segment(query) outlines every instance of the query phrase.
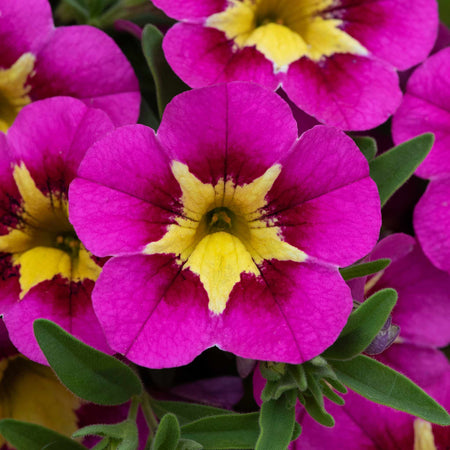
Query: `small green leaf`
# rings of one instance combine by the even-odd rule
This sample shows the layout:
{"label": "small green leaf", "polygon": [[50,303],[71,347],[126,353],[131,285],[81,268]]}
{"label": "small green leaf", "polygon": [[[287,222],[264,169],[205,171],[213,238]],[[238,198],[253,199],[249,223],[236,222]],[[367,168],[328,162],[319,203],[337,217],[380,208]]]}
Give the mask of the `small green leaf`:
{"label": "small green leaf", "polygon": [[377,146],[376,141],[372,137],[366,136],[355,136],[351,137],[369,162],[374,158],[377,152]]}
{"label": "small green leaf", "polygon": [[383,258],[385,259],[380,259],[366,263],[355,265],[340,269],[340,273],[344,280],[348,280],[363,277],[379,272],[384,269],[390,264],[391,260],[387,258]]}
{"label": "small green leaf", "polygon": [[447,27],[450,27],[450,3],[446,0],[438,0],[439,8],[439,13],[440,21],[447,25]]}
{"label": "small green leaf", "polygon": [[170,401],[161,401],[151,400],[152,409],[159,419],[160,419],[166,414],[170,412],[176,415],[180,424],[183,425],[208,416],[214,416],[232,414],[233,412],[229,410],[191,403]]}
{"label": "small green leaf", "polygon": [[131,420],[126,420],[122,422],[115,424],[99,424],[89,425],[79,429],[72,434],[72,437],[76,438],[80,437],[91,436],[110,437],[116,439],[122,439],[128,436],[135,435],[137,438],[138,432],[137,427],[135,422]]}
{"label": "small green leaf", "polygon": [[111,442],[109,438],[104,438],[93,447],[92,450],[103,450],[108,448],[110,443]]}
{"label": "small green leaf", "polygon": [[327,383],[323,380],[321,380],[320,383],[320,387],[324,396],[336,404],[343,406],[345,403],[344,399],[334,392]]}
{"label": "small green leaf", "polygon": [[286,368],[286,364],[282,363],[275,364],[262,361],[259,365],[261,376],[267,380],[272,381],[276,381],[280,380],[285,373]]}
{"label": "small green leaf", "polygon": [[378,189],[382,207],[394,193],[398,189],[409,179],[416,169],[429,153],[434,141],[434,135],[431,133],[425,133],[395,147],[379,156],[369,163],[371,178],[376,182]]}
{"label": "small green leaf", "polygon": [[299,364],[300,365],[290,365],[289,364],[288,369],[297,386],[300,391],[304,391],[308,388],[305,370],[303,365]]}
{"label": "small green leaf", "polygon": [[359,306],[350,316],[346,325],[335,343],[322,354],[326,359],[349,359],[361,353],[372,341],[383,326],[390,314],[397,300],[397,294],[395,290],[391,289],[384,289],[377,292]]}
{"label": "small green leaf", "polygon": [[318,405],[322,408],[324,408],[324,405],[323,394],[318,381],[317,380],[308,370],[306,374],[308,384],[308,388],[309,392],[314,398]]}
{"label": "small green leaf", "polygon": [[144,28],[142,36],[142,47],[144,55],[153,77],[155,83],[156,89],[158,107],[160,118],[166,106],[174,96],[190,88],[178,78],[166,61],[162,47],[163,34],[154,25],[148,24]]}
{"label": "small green leaf", "polygon": [[291,437],[291,441],[294,441],[298,439],[301,434],[302,430],[302,427],[296,422],[295,422],[292,436]]}
{"label": "small green leaf", "polygon": [[295,419],[295,407],[289,405],[284,395],[276,400],[270,400],[262,404],[261,408],[259,421],[261,430],[256,445],[255,450],[285,450],[290,442],[294,431]]}
{"label": "small green leaf", "polygon": [[142,388],[140,380],[130,368],[118,360],[95,349],[79,341],[53,322],[43,319],[37,319],[34,323],[34,332],[39,345],[51,366],[64,385],[74,393],[80,397],[91,402],[104,405],[112,405],[121,404],[127,401],[134,395],[140,395]]}
{"label": "small green leaf", "polygon": [[345,385],[342,384],[337,378],[329,377],[325,377],[325,379],[334,389],[343,394],[347,393],[348,391]]}
{"label": "small green leaf", "polygon": [[18,450],[62,450],[83,450],[85,447],[73,440],[52,430],[46,428],[39,425],[12,419],[4,419],[0,421],[0,433],[6,440],[10,444]]}
{"label": "small green leaf", "polygon": [[167,413],[169,414],[164,415],[160,422],[155,436],[152,443],[151,450],[176,450],[178,442],[180,438],[180,426],[177,419],[175,415],[171,413]]}
{"label": "small green leaf", "polygon": [[324,408],[324,407],[317,403],[316,399],[312,396],[304,396],[304,406],[307,412],[315,421],[324,426],[329,427],[334,427],[335,423],[333,418]]}
{"label": "small green leaf", "polygon": [[203,446],[197,442],[187,439],[180,439],[177,446],[176,450],[202,450]]}
{"label": "small green leaf", "polygon": [[441,425],[450,425],[450,416],[440,405],[409,379],[403,375],[377,361],[365,355],[360,355],[351,360],[345,361],[333,361],[332,365],[339,379],[351,389],[370,400],[413,415],[433,423]]}
{"label": "small green leaf", "polygon": [[205,450],[240,449],[254,449],[259,433],[259,422],[258,424],[259,413],[250,413],[248,414],[234,414],[206,417],[185,425],[181,427],[182,438],[196,441],[203,445]]}

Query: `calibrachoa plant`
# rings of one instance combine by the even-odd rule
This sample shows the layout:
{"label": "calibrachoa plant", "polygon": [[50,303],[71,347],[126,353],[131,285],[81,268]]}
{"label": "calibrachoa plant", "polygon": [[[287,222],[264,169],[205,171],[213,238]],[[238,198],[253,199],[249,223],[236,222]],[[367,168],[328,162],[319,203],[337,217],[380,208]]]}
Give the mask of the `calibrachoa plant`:
{"label": "calibrachoa plant", "polygon": [[446,450],[450,444],[450,377],[449,168],[450,30],[437,19],[449,22],[450,4],[431,0],[82,0],[0,0],[0,426],[0,450],[82,449],[113,450],[283,450],[374,449]]}

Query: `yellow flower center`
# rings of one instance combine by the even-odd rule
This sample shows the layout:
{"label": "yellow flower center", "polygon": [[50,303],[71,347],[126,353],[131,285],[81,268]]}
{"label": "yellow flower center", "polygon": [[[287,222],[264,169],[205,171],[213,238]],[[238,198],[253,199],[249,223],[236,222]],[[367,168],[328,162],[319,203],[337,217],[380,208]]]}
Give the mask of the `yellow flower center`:
{"label": "yellow flower center", "polygon": [[267,204],[266,196],[281,171],[281,165],[275,165],[268,169],[264,174],[247,185],[237,186],[230,180],[219,180],[215,186],[203,183],[191,173],[185,164],[176,161],[172,162],[172,171],[181,187],[183,210],[161,239],[146,246],[144,254],[177,254],[180,265],[198,275],[208,295],[209,301],[208,308],[217,315],[223,312],[233,287],[239,282],[243,273],[260,276],[258,265],[264,261],[272,259],[301,262],[307,258],[305,253],[282,240],[281,229],[275,225],[275,219],[267,220],[263,218],[264,208]]}
{"label": "yellow flower center", "polygon": [[414,422],[414,450],[437,450],[434,440],[433,432],[432,431],[432,427],[430,423],[421,419],[417,418]]}
{"label": "yellow flower center", "polygon": [[12,253],[12,264],[19,267],[19,278],[21,289],[20,298],[22,299],[29,290],[41,282],[53,279],[57,274],[68,280],[77,282],[85,279],[96,280],[100,273],[101,269],[91,258],[89,253],[79,241],[68,219],[68,209],[65,195],[53,193],[45,195],[39,190],[26,167],[22,164],[14,167],[13,175],[22,199],[19,215],[19,223],[17,227],[11,229],[9,233],[0,237],[0,252]]}
{"label": "yellow flower center", "polygon": [[237,48],[254,47],[273,63],[276,71],[284,71],[293,62],[303,57],[316,61],[337,53],[347,53],[367,55],[367,50],[356,40],[342,30],[342,20],[332,17],[332,13],[327,13],[327,9],[333,5],[334,0],[230,0],[229,5],[225,11],[209,16],[205,25],[223,31],[229,40],[233,40]]}
{"label": "yellow flower center", "polygon": [[25,53],[8,69],[0,69],[0,131],[6,132],[12,124],[20,110],[25,106],[32,101],[28,95],[31,89],[30,86],[26,84],[29,77],[32,76],[35,60],[34,54],[29,53]]}
{"label": "yellow flower center", "polygon": [[[74,411],[81,406],[80,401],[61,384],[50,368],[28,360],[20,356],[14,356],[0,360],[0,419],[10,418],[37,424],[50,428],[69,437],[77,428],[77,417]],[[0,447],[5,444],[4,438],[0,435]]]}

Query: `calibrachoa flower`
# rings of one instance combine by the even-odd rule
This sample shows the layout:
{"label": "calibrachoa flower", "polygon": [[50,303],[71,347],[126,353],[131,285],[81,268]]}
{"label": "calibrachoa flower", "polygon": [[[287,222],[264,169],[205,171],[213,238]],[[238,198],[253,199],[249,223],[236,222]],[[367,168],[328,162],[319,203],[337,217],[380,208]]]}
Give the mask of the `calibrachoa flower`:
{"label": "calibrachoa flower", "polygon": [[112,348],[141,365],[153,367],[175,366],[187,363],[206,348],[215,345],[241,356],[258,359],[297,362],[312,358],[333,342],[344,325],[352,307],[351,296],[337,269],[353,262],[368,252],[375,243],[380,223],[379,199],[376,186],[369,176],[368,164],[353,142],[340,131],[319,125],[298,138],[296,125],[288,106],[276,94],[251,83],[232,83],[188,92],[178,96],[167,106],[157,135],[150,129],[139,125],[120,128],[98,142],[88,151],[70,190],[70,218],[84,244],[97,256],[116,255],[106,263],[93,294],[94,307]]}
{"label": "calibrachoa flower", "polygon": [[[370,256],[370,260],[381,258],[389,258],[393,261],[383,272],[366,280],[365,286],[366,296],[385,287],[392,287],[397,290],[399,297],[393,312],[393,322],[399,324],[401,329],[400,336],[390,348],[376,358],[404,374],[417,383],[446,408],[450,407],[450,366],[445,355],[436,348],[446,346],[450,341],[450,330],[448,326],[448,318],[450,314],[450,275],[435,268],[428,260],[413,237],[402,234],[387,237],[379,243]],[[302,434],[292,449],[325,450],[330,448],[356,450],[361,448],[394,450],[399,449],[447,449],[450,437],[450,428],[431,424],[407,414],[369,401],[355,393],[350,392],[344,396],[345,406],[337,406],[328,401],[326,408],[335,418],[336,426],[332,429],[327,429],[317,424],[305,414],[303,410],[299,410],[298,419],[304,428]],[[357,298],[361,298],[360,286],[354,284],[353,292]]]}
{"label": "calibrachoa flower", "polygon": [[430,184],[414,210],[414,228],[423,250],[435,266],[450,273],[450,48],[446,48],[433,55],[419,67],[409,79],[405,96],[402,104],[393,119],[393,137],[395,142],[399,143],[425,132],[433,132],[435,136],[435,142],[430,153],[416,171],[417,176],[430,179]]}
{"label": "calibrachoa flower", "polygon": [[32,321],[42,316],[54,321],[89,344],[108,352],[106,342],[92,308],[90,294],[101,269],[98,261],[94,260],[79,241],[68,219],[67,193],[69,185],[87,148],[97,139],[114,128],[112,122],[103,111],[89,108],[78,100],[67,97],[56,97],[28,105],[20,113],[6,136],[0,133],[0,295],[0,309],[14,345],[26,356],[40,362],[46,361],[33,336]]}
{"label": "calibrachoa flower", "polygon": [[10,127],[21,108],[32,101],[60,95],[66,95],[79,98],[89,105],[100,108],[109,114],[116,126],[136,122],[139,113],[140,97],[138,82],[131,66],[114,41],[103,32],[93,27],[85,26],[54,27],[49,0],[2,0],[0,6],[0,131],[5,131]]}
{"label": "calibrachoa flower", "polygon": [[436,38],[438,24],[437,7],[435,0],[361,0],[357,2],[344,0],[154,0],[154,4],[181,22],[168,31],[163,46],[168,61],[178,75],[192,87],[202,87],[220,82],[238,80],[253,81],[273,89],[281,85],[291,99],[299,107],[322,122],[345,129],[358,130],[371,128],[384,122],[398,107],[401,97],[396,70],[405,70],[422,61],[429,53]]}
{"label": "calibrachoa flower", "polygon": [[[392,315],[393,322],[401,326],[400,336],[393,345],[375,358],[409,377],[445,407],[450,407],[450,366],[444,354],[437,349],[450,343],[450,330],[448,326],[450,303],[450,276],[434,267],[428,260],[413,237],[403,234],[396,234],[383,239],[369,256],[366,261],[389,257],[392,262],[385,270],[373,276],[352,280],[351,285],[354,298],[361,301],[375,292],[387,287],[397,289],[398,300]],[[340,407],[325,399],[326,410],[335,418],[336,426],[330,429],[316,423],[301,406],[297,405],[297,420],[302,426],[302,433],[298,440],[290,445],[291,450],[322,450],[335,449],[339,450],[382,449],[390,450],[407,449],[430,450],[445,449],[450,437],[450,429],[431,424],[407,414],[372,402],[351,391],[344,395],[345,405]],[[266,382],[256,370],[254,377],[254,387],[255,399],[260,403],[260,394]]]}

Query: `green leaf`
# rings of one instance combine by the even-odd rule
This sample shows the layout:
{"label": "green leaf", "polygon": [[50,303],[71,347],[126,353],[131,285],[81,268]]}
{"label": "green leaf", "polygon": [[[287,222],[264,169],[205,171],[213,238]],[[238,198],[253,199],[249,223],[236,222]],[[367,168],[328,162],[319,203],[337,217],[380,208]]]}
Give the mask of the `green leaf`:
{"label": "green leaf", "polygon": [[138,120],[138,123],[145,125],[151,128],[156,131],[160,124],[160,120],[155,114],[146,101],[143,98],[141,101],[140,112]]}
{"label": "green leaf", "polygon": [[131,437],[135,436],[137,440],[138,432],[137,427],[135,422],[131,420],[127,420],[116,424],[99,424],[89,425],[75,431],[71,436],[75,438],[88,436],[92,436],[109,437],[122,440],[122,439]]}
{"label": "green leaf", "polygon": [[156,89],[158,109],[161,118],[166,106],[174,96],[189,89],[187,85],[180,80],[171,69],[166,60],[162,48],[163,35],[154,25],[147,24],[144,28],[142,36],[142,47],[144,55],[154,80]]}
{"label": "green leaf", "polygon": [[95,349],[79,341],[53,322],[43,319],[37,319],[34,323],[34,332],[39,345],[51,366],[66,387],[80,397],[91,402],[104,405],[114,405],[121,404],[127,401],[134,395],[140,395],[142,388],[140,380],[130,368],[118,360]]}
{"label": "green leaf", "polygon": [[371,343],[386,321],[395,305],[398,296],[396,291],[392,289],[384,289],[377,292],[359,306],[350,316],[346,325],[335,343],[321,355],[328,359],[349,359],[359,354]]}
{"label": "green leaf", "polygon": [[160,422],[155,436],[152,443],[151,450],[176,450],[178,442],[180,438],[180,426],[177,419],[175,415],[171,413],[167,413],[169,414],[164,415]]}
{"label": "green leaf", "polygon": [[433,423],[444,425],[450,425],[450,417],[446,411],[420,388],[405,376],[369,357],[364,355],[360,355],[351,360],[345,361],[335,361],[331,363],[339,379],[351,389],[370,400],[413,415]]}
{"label": "green leaf", "polygon": [[180,439],[177,446],[176,450],[202,450],[203,446],[197,442],[187,439]]}
{"label": "green leaf", "polygon": [[448,0],[438,0],[440,21],[447,25],[447,27],[450,27],[450,4]]}
{"label": "green leaf", "polygon": [[318,381],[317,380],[308,370],[306,374],[308,385],[309,394],[311,394],[314,398],[318,405],[323,409],[324,405],[323,394]]}
{"label": "green leaf", "polygon": [[385,259],[380,259],[366,263],[351,266],[344,268],[339,269],[342,277],[346,281],[351,279],[364,277],[378,272],[386,268],[390,264],[391,260],[387,258],[383,258]]}
{"label": "green leaf", "polygon": [[248,414],[232,414],[206,417],[185,425],[181,427],[182,438],[196,441],[203,445],[205,450],[240,449],[254,449],[259,433],[259,425],[258,421],[259,413],[250,413]]}
{"label": "green leaf", "polygon": [[324,380],[320,380],[320,387],[324,396],[336,404],[343,406],[345,403],[344,399],[334,392],[330,387]]}
{"label": "green leaf", "polygon": [[294,431],[295,419],[295,407],[289,405],[284,395],[276,400],[270,400],[262,404],[261,408],[259,421],[261,430],[256,445],[255,450],[285,450],[289,444]]}
{"label": "green leaf", "polygon": [[304,406],[307,412],[315,421],[324,426],[329,427],[334,427],[335,423],[333,418],[324,408],[324,407],[317,403],[316,399],[312,396],[308,396],[304,395]]}
{"label": "green leaf", "polygon": [[0,433],[6,440],[10,444],[18,450],[62,450],[83,450],[85,447],[73,440],[52,430],[46,428],[39,425],[12,419],[4,419],[0,421]]}
{"label": "green leaf", "polygon": [[302,427],[296,422],[295,422],[292,436],[291,437],[291,441],[294,441],[298,439],[301,434],[302,430]]}
{"label": "green leaf", "polygon": [[232,414],[232,411],[193,403],[169,401],[160,401],[152,400],[151,402],[152,408],[157,417],[160,419],[166,414],[170,412],[176,415],[181,425],[183,425],[208,416],[214,416]]}
{"label": "green leaf", "polygon": [[434,141],[434,135],[431,133],[425,133],[395,147],[379,156],[369,163],[371,178],[376,182],[378,189],[382,207],[394,193],[398,189],[409,179],[416,169],[429,153]]}
{"label": "green leaf", "polygon": [[308,387],[307,382],[305,370],[303,365],[299,364],[300,365],[289,365],[288,368],[289,371],[296,384],[298,389],[301,391],[305,391]]}
{"label": "green leaf", "polygon": [[280,380],[285,373],[286,369],[286,364],[282,363],[273,364],[273,363],[261,361],[259,365],[260,372],[262,377],[270,381],[276,381]]}
{"label": "green leaf", "polygon": [[372,137],[364,136],[355,136],[351,137],[369,162],[374,158],[377,152],[377,146],[376,141]]}

